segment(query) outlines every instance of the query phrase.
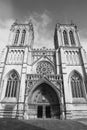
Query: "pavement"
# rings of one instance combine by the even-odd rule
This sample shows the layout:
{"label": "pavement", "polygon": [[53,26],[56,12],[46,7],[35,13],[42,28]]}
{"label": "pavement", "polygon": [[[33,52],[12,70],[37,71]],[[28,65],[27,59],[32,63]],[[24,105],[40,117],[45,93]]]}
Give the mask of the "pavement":
{"label": "pavement", "polygon": [[87,124],[85,125],[86,124],[82,122],[86,122],[87,120],[83,121],[85,120],[66,120],[50,119],[43,119],[45,120],[41,119],[37,119],[25,120],[9,119],[0,119],[0,130],[87,130]]}

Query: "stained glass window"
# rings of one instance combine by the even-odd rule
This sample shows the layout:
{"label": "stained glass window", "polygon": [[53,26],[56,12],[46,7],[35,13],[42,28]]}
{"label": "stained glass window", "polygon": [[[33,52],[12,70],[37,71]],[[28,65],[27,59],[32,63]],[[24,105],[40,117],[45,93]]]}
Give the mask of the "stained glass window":
{"label": "stained glass window", "polygon": [[84,97],[83,88],[83,84],[82,79],[80,75],[78,73],[74,72],[74,73],[71,77],[71,81],[72,95],[75,99],[76,98]]}
{"label": "stained glass window", "polygon": [[19,80],[19,79],[15,71],[14,71],[10,73],[9,77],[8,77],[6,90],[5,97],[16,97],[17,91]]}
{"label": "stained glass window", "polygon": [[53,69],[52,65],[48,62],[47,62],[41,61],[43,62],[40,62],[37,66],[36,70],[38,74],[46,75],[50,75],[53,71]]}

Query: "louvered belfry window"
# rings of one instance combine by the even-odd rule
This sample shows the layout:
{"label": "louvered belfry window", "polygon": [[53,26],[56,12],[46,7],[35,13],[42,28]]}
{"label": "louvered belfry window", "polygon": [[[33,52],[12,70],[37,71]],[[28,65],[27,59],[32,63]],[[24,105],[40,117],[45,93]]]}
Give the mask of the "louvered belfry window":
{"label": "louvered belfry window", "polygon": [[18,29],[16,32],[14,43],[15,46],[18,42],[20,31]]}
{"label": "louvered belfry window", "polygon": [[21,45],[23,45],[25,41],[26,31],[27,30],[23,30],[22,35],[21,41]]}
{"label": "louvered belfry window", "polygon": [[75,45],[75,41],[73,32],[71,31],[70,30],[69,35],[70,35],[71,45]]}
{"label": "louvered belfry window", "polygon": [[68,36],[66,31],[65,30],[63,31],[64,43],[65,45],[69,45],[68,40]]}

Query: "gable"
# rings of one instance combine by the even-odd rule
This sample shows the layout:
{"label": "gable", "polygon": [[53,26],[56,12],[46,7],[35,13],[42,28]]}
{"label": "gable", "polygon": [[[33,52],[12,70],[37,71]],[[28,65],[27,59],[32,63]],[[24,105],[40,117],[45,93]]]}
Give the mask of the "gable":
{"label": "gable", "polygon": [[32,65],[36,64],[41,61],[46,61],[50,62],[54,67],[54,60],[51,60],[48,56],[45,55],[41,56],[36,59],[35,58],[32,64]]}

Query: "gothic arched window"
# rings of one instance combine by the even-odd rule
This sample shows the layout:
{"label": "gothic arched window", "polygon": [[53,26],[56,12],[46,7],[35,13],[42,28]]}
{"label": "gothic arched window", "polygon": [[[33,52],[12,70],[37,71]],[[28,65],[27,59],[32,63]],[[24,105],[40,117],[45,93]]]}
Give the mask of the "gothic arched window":
{"label": "gothic arched window", "polygon": [[17,91],[19,83],[19,79],[17,73],[14,71],[12,71],[9,76],[7,82],[6,90],[5,95],[5,97],[16,97],[17,95]]}
{"label": "gothic arched window", "polygon": [[14,43],[15,44],[19,43],[18,42],[18,40],[20,32],[18,29],[16,32]]}
{"label": "gothic arched window", "polygon": [[76,72],[75,71],[71,77],[71,82],[72,94],[73,98],[77,98],[84,97],[83,84],[82,77]]}
{"label": "gothic arched window", "polygon": [[71,45],[75,45],[75,41],[73,32],[71,31],[70,30],[69,35],[70,35]]}
{"label": "gothic arched window", "polygon": [[64,43],[65,45],[69,45],[68,40],[68,36],[66,31],[65,30],[63,31]]}
{"label": "gothic arched window", "polygon": [[23,30],[22,35],[21,41],[21,45],[23,45],[25,40],[26,30]]}

